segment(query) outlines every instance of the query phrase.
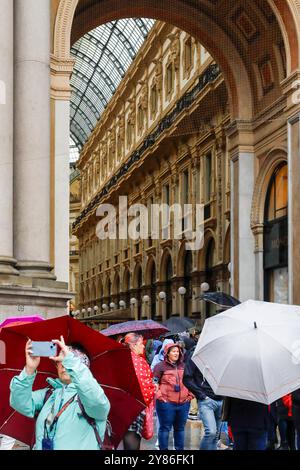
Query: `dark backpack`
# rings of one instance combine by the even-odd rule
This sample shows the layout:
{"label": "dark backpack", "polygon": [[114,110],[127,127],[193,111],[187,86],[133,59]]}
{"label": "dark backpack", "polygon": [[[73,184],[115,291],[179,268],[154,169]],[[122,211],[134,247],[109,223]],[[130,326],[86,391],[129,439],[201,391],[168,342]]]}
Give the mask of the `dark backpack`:
{"label": "dark backpack", "polygon": [[[111,425],[108,420],[107,423],[103,442],[100,436],[98,431],[95,419],[90,417],[86,412],[82,403],[78,395],[78,404],[81,410],[83,416],[91,427],[93,428],[97,442],[99,446],[99,449],[104,450],[113,450],[114,447],[111,441],[112,431]],[[42,408],[50,397],[52,395],[53,389],[47,388],[44,398]],[[35,415],[35,421],[40,413],[39,412],[37,411]],[[35,434],[33,438],[35,442]],[[31,447],[32,449],[34,442]]]}

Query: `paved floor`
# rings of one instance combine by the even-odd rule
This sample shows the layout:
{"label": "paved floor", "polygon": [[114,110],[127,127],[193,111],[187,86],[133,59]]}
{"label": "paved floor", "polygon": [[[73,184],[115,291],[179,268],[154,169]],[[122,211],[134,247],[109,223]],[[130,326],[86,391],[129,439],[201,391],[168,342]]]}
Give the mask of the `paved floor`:
{"label": "paved floor", "polygon": [[[199,448],[200,439],[203,433],[203,427],[201,421],[192,421],[188,420],[186,425],[185,432],[185,450],[198,450]],[[156,444],[157,442],[157,437],[156,422],[155,424],[155,433],[152,439],[147,441],[143,439],[141,445],[141,450],[157,450]],[[19,442],[18,441],[15,445],[13,450],[29,450],[28,446],[25,445]],[[173,448],[173,435],[171,431],[169,442],[169,449],[172,450]]]}
{"label": "paved floor", "polygon": [[[192,421],[188,420],[186,424],[185,431],[185,450],[198,450],[199,446],[200,440],[203,434],[203,427],[201,421]],[[154,450],[159,448],[156,447],[157,435],[156,425],[155,428],[155,435],[150,441],[142,440],[141,449],[146,450]],[[169,439],[169,449],[172,450],[173,448],[173,435],[171,431]]]}

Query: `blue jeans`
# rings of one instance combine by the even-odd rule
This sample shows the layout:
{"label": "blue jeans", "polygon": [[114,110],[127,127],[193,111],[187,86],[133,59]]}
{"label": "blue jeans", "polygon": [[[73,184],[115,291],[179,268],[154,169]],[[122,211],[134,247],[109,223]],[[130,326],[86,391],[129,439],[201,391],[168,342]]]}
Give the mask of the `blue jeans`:
{"label": "blue jeans", "polygon": [[267,438],[267,431],[247,432],[233,432],[234,442],[234,450],[266,450]]}
{"label": "blue jeans", "polygon": [[208,397],[206,400],[202,400],[199,402],[200,406],[200,419],[202,420],[204,428],[204,436],[200,444],[200,450],[216,450],[220,432],[221,422],[222,404],[222,400],[214,400]]}
{"label": "blue jeans", "polygon": [[169,434],[173,426],[174,432],[174,442],[175,450],[184,450],[184,430],[188,415],[190,405],[190,401],[182,404],[177,404],[169,402],[165,402],[157,400],[156,403],[156,409],[159,422],[159,429],[158,434],[159,446],[160,450],[167,450],[168,446]]}

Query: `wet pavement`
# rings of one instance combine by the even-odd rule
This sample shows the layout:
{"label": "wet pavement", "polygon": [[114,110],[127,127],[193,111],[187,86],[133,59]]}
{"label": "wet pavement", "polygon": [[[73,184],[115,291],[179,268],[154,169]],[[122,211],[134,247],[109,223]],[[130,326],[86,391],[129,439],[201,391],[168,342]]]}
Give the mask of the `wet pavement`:
{"label": "wet pavement", "polygon": [[[203,433],[203,426],[201,421],[188,420],[185,427],[185,450],[198,450]],[[156,447],[157,441],[157,430],[155,425],[155,434],[152,439],[147,441],[143,439],[141,445],[141,450],[153,450],[158,449],[158,444]],[[169,441],[169,448],[170,450],[174,449],[173,444],[173,434],[174,433],[170,432]]]}
{"label": "wet pavement", "polygon": [[[188,420],[186,424],[185,431],[185,450],[198,450],[199,448],[200,440],[203,434],[203,429],[202,422],[198,420],[196,421]],[[155,431],[153,439],[147,441],[143,439],[141,445],[141,450],[158,450],[157,436],[157,432],[156,419],[155,422]],[[19,442],[18,441],[15,445],[13,450],[29,450],[29,447]],[[170,432],[169,445],[170,450],[174,449],[173,444],[173,434],[174,433]]]}

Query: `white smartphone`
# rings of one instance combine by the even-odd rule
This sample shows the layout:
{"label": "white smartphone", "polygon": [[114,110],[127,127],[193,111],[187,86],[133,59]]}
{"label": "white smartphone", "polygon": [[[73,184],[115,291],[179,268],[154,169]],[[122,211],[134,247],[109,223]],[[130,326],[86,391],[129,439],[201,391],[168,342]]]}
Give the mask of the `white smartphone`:
{"label": "white smartphone", "polygon": [[35,357],[45,357],[56,356],[57,354],[57,345],[52,342],[46,342],[32,341],[31,346],[32,353],[31,355]]}

